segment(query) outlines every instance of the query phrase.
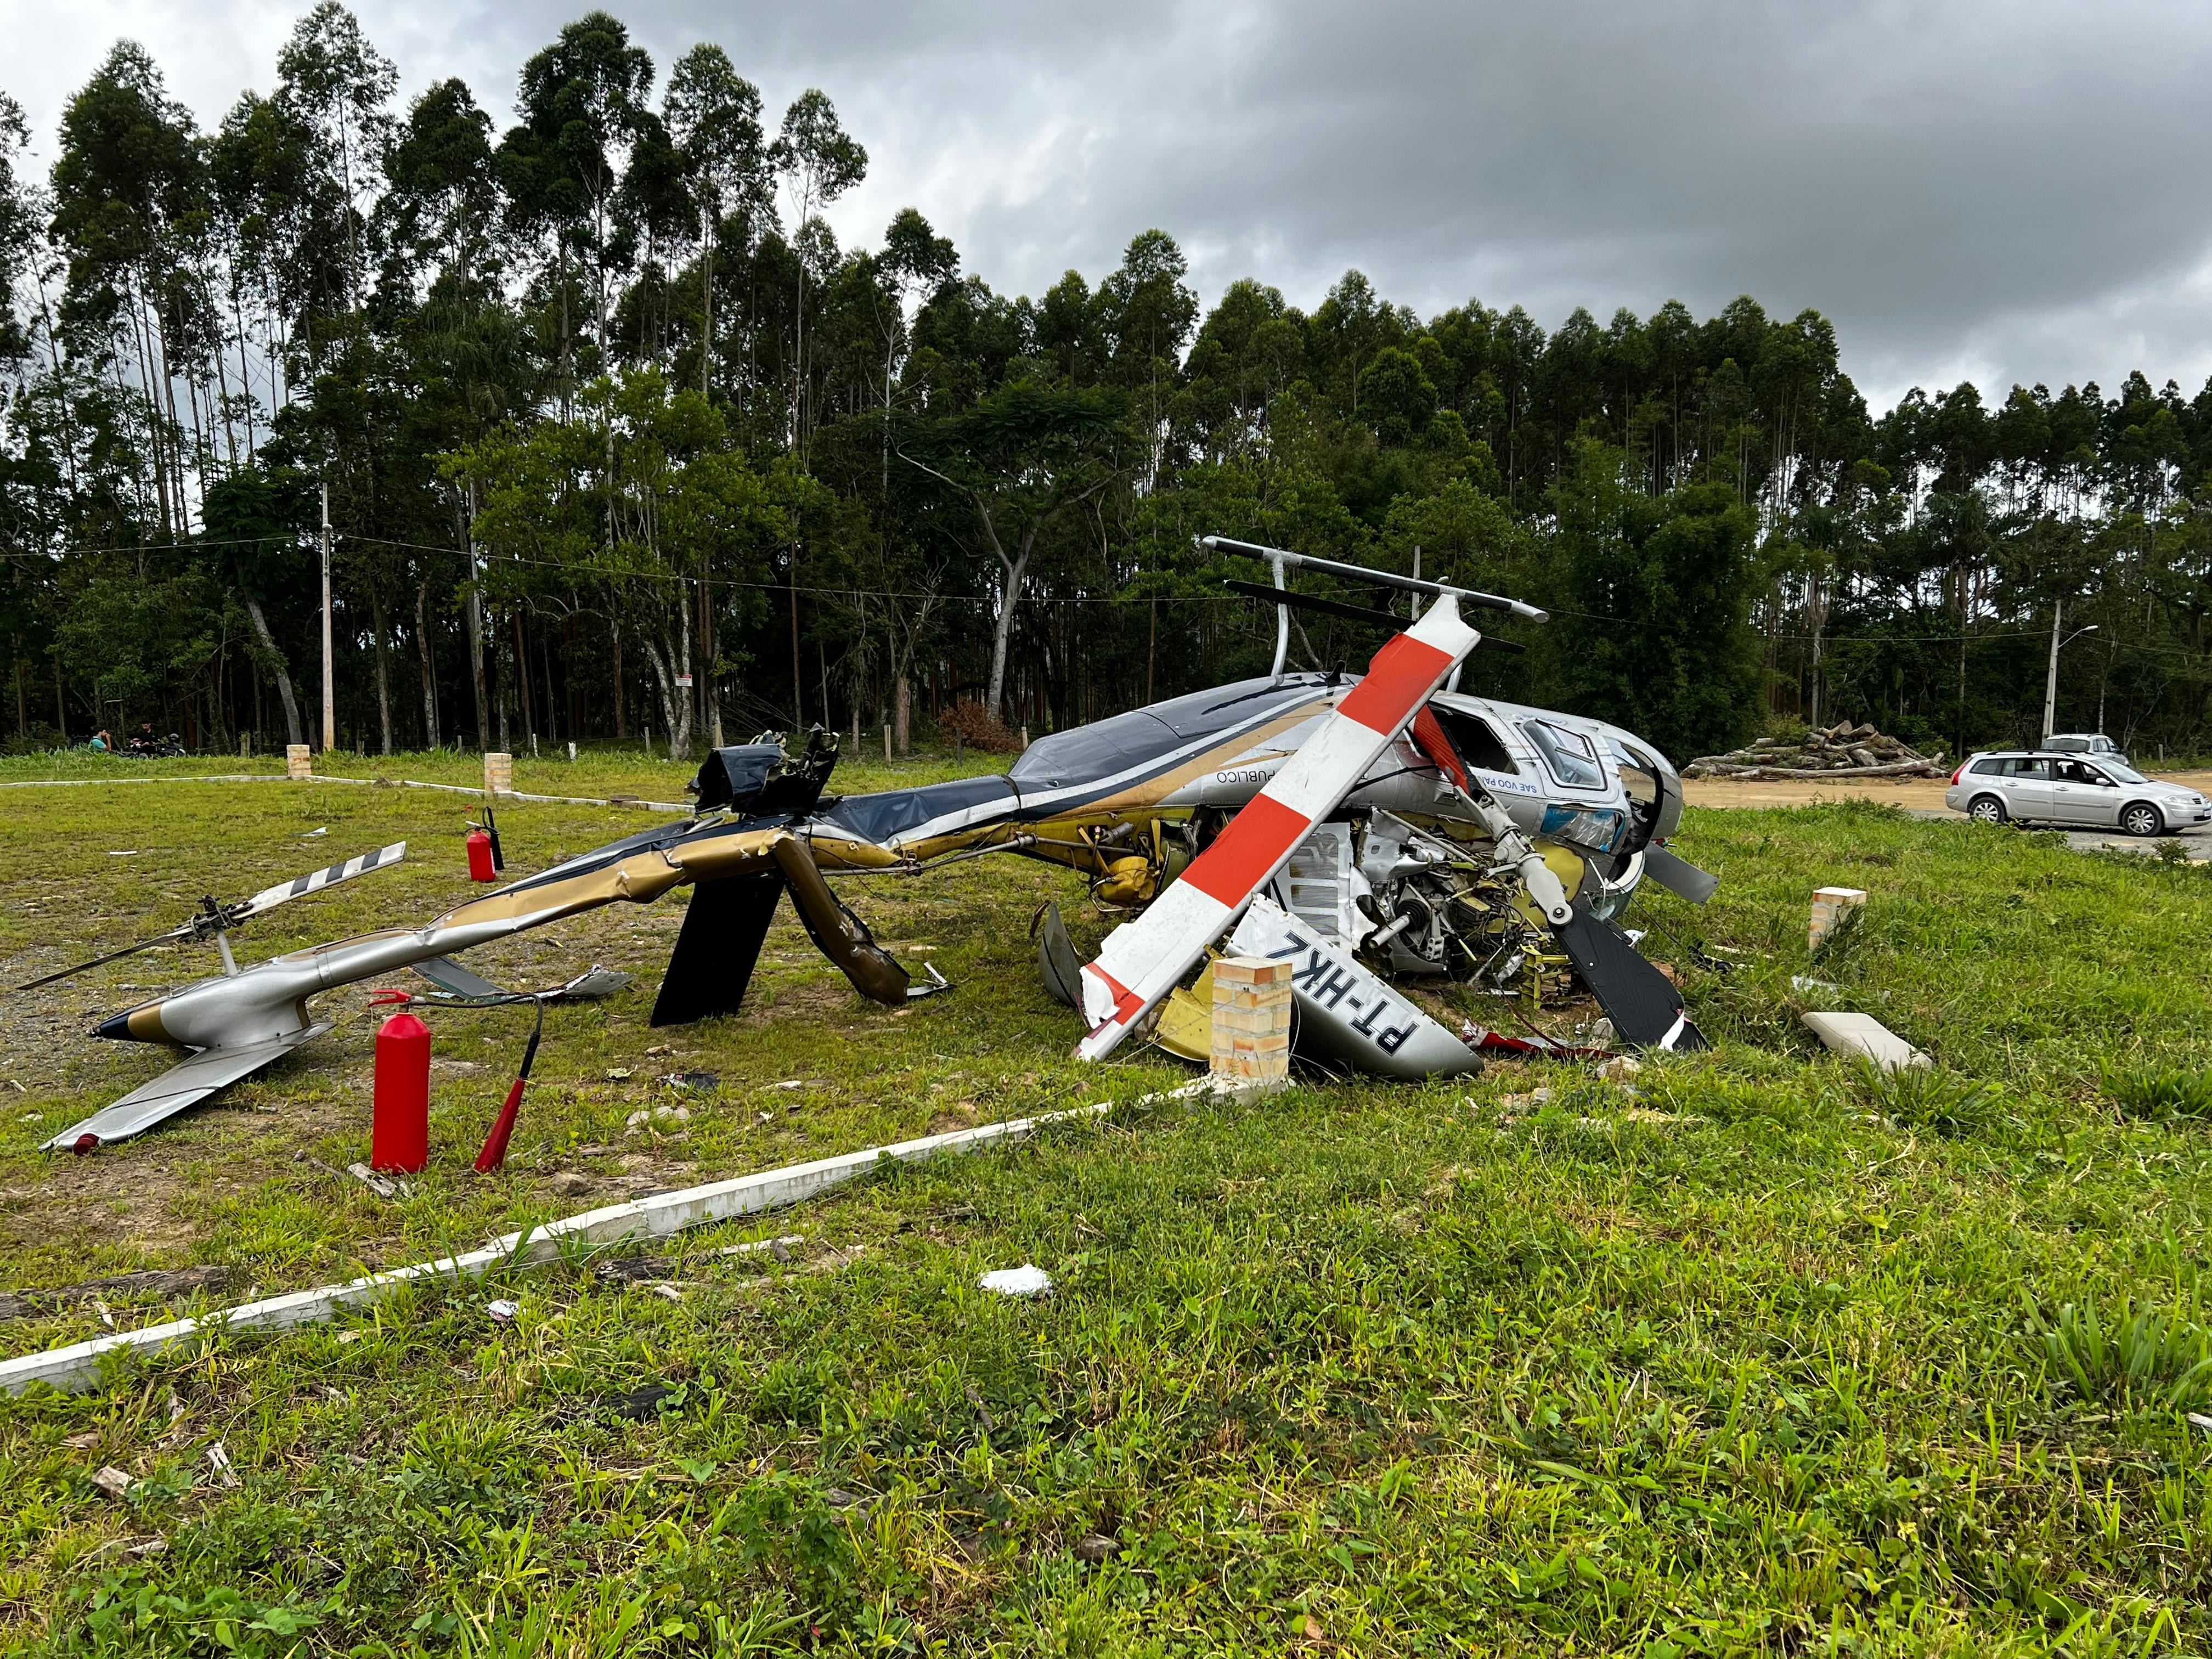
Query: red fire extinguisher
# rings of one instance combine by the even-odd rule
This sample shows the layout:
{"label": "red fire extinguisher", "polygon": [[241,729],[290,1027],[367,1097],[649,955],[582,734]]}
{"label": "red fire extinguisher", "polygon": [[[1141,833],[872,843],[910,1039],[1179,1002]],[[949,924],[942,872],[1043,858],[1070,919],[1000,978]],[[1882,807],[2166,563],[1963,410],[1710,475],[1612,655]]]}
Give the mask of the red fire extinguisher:
{"label": "red fire extinguisher", "polygon": [[428,1153],[428,1109],[432,1037],[428,1028],[404,1006],[411,1000],[404,991],[386,991],[375,994],[371,1006],[398,1004],[401,1010],[384,1021],[376,1035],[370,1167],[416,1174],[426,1167]]}
{"label": "red fire extinguisher", "polygon": [[465,843],[471,880],[479,883],[489,883],[496,880],[503,871],[504,864],[496,823],[491,808],[486,805],[483,824],[470,823]]}

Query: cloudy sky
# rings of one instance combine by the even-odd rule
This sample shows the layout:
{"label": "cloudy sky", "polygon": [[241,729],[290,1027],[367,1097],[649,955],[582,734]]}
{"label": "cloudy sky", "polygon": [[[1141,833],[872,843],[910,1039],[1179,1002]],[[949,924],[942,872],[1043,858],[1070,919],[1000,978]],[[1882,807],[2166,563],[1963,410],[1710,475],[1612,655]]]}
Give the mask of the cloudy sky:
{"label": "cloudy sky", "polygon": [[[1310,307],[1349,265],[1425,313],[1466,300],[1525,306],[1548,328],[1580,304],[1600,315],[1680,297],[1702,315],[1744,291],[1781,314],[1817,307],[1838,323],[1848,368],[1878,406],[1913,384],[2116,381],[2133,367],[2194,392],[2212,373],[2212,129],[2200,112],[2212,41],[2212,9],[2177,3],[2007,3],[1528,0],[1521,3],[1121,0],[1115,4],[612,0],[659,65],[702,37],[720,42],[776,112],[805,86],[823,88],[872,158],[868,180],[831,214],[846,239],[872,240],[897,207],[917,204],[996,288],[1038,293],[1069,265],[1097,277],[1134,232],[1158,224],[1181,240],[1203,294],[1254,274]],[[166,68],[174,93],[210,125],[244,86],[268,86],[276,50],[303,5],[262,0],[0,0],[1,85],[23,104],[46,154],[61,104],[118,35],[138,38]],[[586,0],[359,0],[357,10],[411,93],[458,72],[504,122],[518,69]]]}

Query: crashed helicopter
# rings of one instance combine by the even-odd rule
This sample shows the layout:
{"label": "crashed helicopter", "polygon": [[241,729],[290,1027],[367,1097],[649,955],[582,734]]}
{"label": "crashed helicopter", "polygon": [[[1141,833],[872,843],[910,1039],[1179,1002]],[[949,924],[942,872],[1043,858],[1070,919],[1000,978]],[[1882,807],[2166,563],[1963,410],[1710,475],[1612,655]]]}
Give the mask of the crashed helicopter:
{"label": "crashed helicopter", "polygon": [[[1134,913],[1083,963],[1054,911],[1045,917],[1039,960],[1048,988],[1085,1016],[1080,1055],[1101,1060],[1133,1033],[1155,1036],[1217,949],[1292,960],[1300,1052],[1386,1076],[1417,1079],[1479,1067],[1474,1031],[1449,1029],[1403,988],[1417,982],[1503,985],[1549,951],[1570,961],[1626,1045],[1677,1049],[1703,1046],[1672,981],[1638,952],[1615,921],[1645,878],[1702,904],[1716,881],[1666,849],[1683,807],[1678,773],[1651,744],[1602,721],[1458,693],[1461,666],[1475,649],[1518,650],[1468,623],[1462,606],[1546,621],[1541,610],[1507,598],[1217,537],[1206,547],[1266,561],[1274,585],[1229,584],[1278,608],[1277,650],[1269,674],[1157,703],[1032,742],[1008,773],[847,798],[826,795],[838,739],[817,728],[796,755],[776,736],[713,751],[699,770],[693,817],[637,833],[460,905],[421,927],[391,928],[237,966],[220,906],[177,932],[216,939],[226,972],[113,1014],[94,1035],[195,1049],[175,1068],[46,1143],[82,1152],[147,1128],[330,1030],[307,1006],[316,994],[410,968],[464,1001],[519,1000],[449,960],[457,953],[616,902],[648,903],[684,884],[695,888],[651,1016],[657,1027],[737,1011],[785,893],[810,937],[865,997],[891,1005],[949,988],[933,969],[920,986],[830,885],[826,874],[918,874],[994,853],[1044,860],[1083,873],[1102,907]],[[1285,670],[1293,608],[1366,620],[1395,629],[1363,675]],[[1293,568],[1410,592],[1428,605],[1414,619],[1291,590]],[[587,975],[562,992],[605,990]]]}

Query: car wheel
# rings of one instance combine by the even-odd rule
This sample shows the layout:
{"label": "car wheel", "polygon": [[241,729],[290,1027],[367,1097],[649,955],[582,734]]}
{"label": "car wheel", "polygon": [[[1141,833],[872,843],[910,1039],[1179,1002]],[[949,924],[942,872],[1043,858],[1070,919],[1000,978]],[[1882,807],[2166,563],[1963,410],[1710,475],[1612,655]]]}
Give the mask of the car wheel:
{"label": "car wheel", "polygon": [[2146,838],[2160,835],[2166,830],[2163,816],[2156,805],[2145,802],[2136,802],[2124,808],[2119,817],[2119,826],[2126,833],[2134,836]]}
{"label": "car wheel", "polygon": [[2004,803],[1995,796],[1984,795],[1974,798],[1968,809],[1968,815],[1974,821],[1985,823],[2002,824],[2007,821],[2008,814]]}

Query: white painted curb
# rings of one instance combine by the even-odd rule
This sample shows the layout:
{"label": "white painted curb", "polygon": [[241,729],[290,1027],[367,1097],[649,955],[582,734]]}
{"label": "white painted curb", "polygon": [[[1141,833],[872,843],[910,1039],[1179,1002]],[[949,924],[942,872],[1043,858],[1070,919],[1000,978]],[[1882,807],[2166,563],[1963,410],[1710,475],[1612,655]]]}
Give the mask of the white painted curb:
{"label": "white painted curb", "polygon": [[881,1160],[918,1163],[941,1152],[967,1152],[1025,1137],[1042,1125],[1109,1113],[1111,1102],[921,1138],[684,1189],[588,1212],[497,1240],[484,1249],[324,1287],[270,1297],[208,1315],[118,1334],[0,1362],[0,1392],[15,1394],[41,1382],[60,1390],[97,1387],[112,1356],[146,1355],[224,1330],[280,1330],[328,1320],[342,1309],[374,1303],[410,1282],[474,1278],[506,1267],[534,1265],[554,1260],[570,1244],[605,1245],[627,1240],[666,1237],[689,1229],[793,1205],[863,1174]]}

